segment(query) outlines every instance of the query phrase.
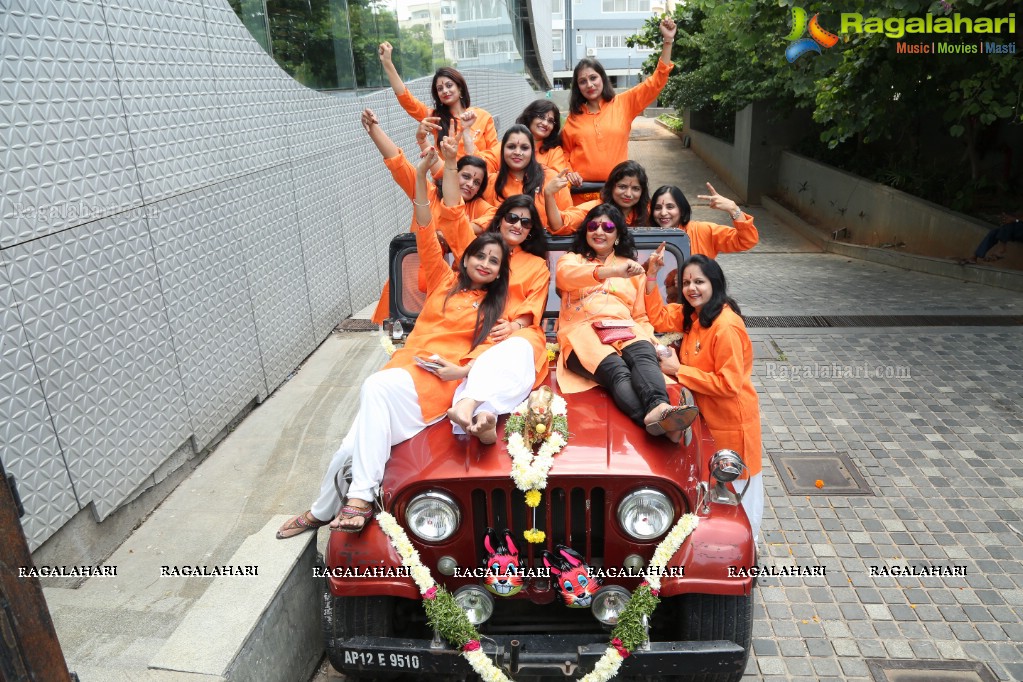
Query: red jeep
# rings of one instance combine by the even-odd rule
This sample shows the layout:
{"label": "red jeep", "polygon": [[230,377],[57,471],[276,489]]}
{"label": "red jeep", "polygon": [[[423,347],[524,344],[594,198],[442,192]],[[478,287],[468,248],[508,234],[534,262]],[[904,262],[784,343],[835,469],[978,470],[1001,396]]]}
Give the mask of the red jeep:
{"label": "red jeep", "polygon": [[[743,677],[751,640],[753,579],[737,568],[755,565],[755,547],[747,515],[727,489],[728,472],[710,473],[715,443],[699,418],[679,444],[652,437],[617,410],[607,393],[599,388],[567,397],[568,443],[556,458],[535,516],[511,478],[502,417],[497,445],[483,446],[475,439],[455,436],[445,419],[394,448],[382,484],[382,503],[407,533],[432,577],[452,594],[482,635],[483,652],[514,679],[578,678],[589,672],[608,646],[609,633],[659,541],[685,512],[697,513],[700,522],[668,564],[669,576],[661,578],[660,603],[648,624],[648,642],[626,658],[618,675],[624,679],[734,681]],[[474,680],[474,671],[459,652],[430,629],[416,582],[402,574],[402,561],[377,523],[371,522],[360,536],[332,532],[327,551],[323,618],[327,651],[332,665],[351,679],[389,679],[411,675]],[[604,582],[584,608],[566,608],[557,598],[555,579],[546,569],[542,554],[560,545],[573,549]],[[421,298],[416,288],[418,261],[412,234],[395,237],[390,247],[391,313],[406,332],[412,328]],[[487,529],[511,529],[524,579],[516,594],[496,597],[483,587],[483,563],[494,543],[487,540]],[[662,277],[686,258],[689,238],[679,230],[647,229],[634,231],[641,262],[664,240],[668,243]],[[550,269],[570,243],[570,238],[551,237]],[[552,289],[548,307],[548,337],[552,342],[559,301]],[[547,535],[543,544],[527,544],[521,534],[533,525]],[[553,367],[548,385],[558,393]]]}

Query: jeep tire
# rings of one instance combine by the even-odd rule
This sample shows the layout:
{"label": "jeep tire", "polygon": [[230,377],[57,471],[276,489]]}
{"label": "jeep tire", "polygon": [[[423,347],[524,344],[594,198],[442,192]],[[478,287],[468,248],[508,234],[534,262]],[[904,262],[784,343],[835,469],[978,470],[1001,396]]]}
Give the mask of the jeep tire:
{"label": "jeep tire", "polygon": [[753,623],[753,595],[735,596],[700,594],[690,594],[682,597],[680,632],[680,639],[684,641],[698,641],[729,640],[742,647],[745,651],[740,671],[734,674],[724,673],[709,673],[682,677],[687,682],[737,682],[742,679],[751,647]]}
{"label": "jeep tire", "polygon": [[326,578],[324,580],[322,621],[327,657],[334,669],[344,674],[347,680],[352,681],[384,680],[393,679],[396,673],[364,673],[344,668],[342,652],[333,645],[335,641],[359,635],[388,637],[393,635],[394,598],[383,596],[355,597],[342,597],[331,595]]}

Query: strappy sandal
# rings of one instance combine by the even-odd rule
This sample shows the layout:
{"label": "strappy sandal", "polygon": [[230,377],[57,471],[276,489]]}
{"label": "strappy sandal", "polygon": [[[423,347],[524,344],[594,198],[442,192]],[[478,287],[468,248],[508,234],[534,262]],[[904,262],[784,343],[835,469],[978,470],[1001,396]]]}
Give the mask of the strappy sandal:
{"label": "strappy sandal", "polygon": [[645,422],[645,428],[650,435],[657,436],[665,435],[665,433],[675,431],[683,431],[692,425],[699,413],[697,406],[667,406],[662,411],[658,419],[651,422]]}
{"label": "strappy sandal", "polygon": [[356,518],[360,518],[364,519],[362,525],[356,528],[343,527],[339,525],[331,524],[330,529],[333,532],[343,532],[356,534],[360,534],[365,528],[374,515],[374,511],[372,507],[366,508],[361,508],[348,505],[344,505],[341,510],[336,520],[339,524],[343,521]]}
{"label": "strappy sandal", "polygon": [[323,526],[328,524],[330,521],[320,521],[311,515],[311,511],[307,511],[290,519],[280,527],[276,534],[276,539],[286,539],[308,531],[314,531]]}

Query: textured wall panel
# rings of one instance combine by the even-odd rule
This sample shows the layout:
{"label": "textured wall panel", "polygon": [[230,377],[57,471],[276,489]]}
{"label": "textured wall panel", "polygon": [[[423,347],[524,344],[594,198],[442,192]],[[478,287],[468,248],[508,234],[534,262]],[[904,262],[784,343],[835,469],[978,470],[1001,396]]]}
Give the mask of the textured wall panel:
{"label": "textured wall panel", "polygon": [[341,166],[330,163],[331,154],[327,152],[296,161],[293,168],[295,197],[297,208],[314,338],[318,341],[324,338],[344,319],[352,313],[348,276],[346,266],[343,224],[341,218],[341,198],[344,181]]}
{"label": "textured wall panel", "polygon": [[296,91],[289,94],[286,100],[288,124],[287,129],[289,158],[295,160],[321,153],[326,150],[340,148],[353,137],[363,131],[359,125],[355,131],[345,114],[356,109],[357,100],[353,97],[338,97],[321,94],[305,88],[296,83],[291,83],[291,89]]}
{"label": "textured wall panel", "polygon": [[9,282],[6,265],[0,261],[0,445],[0,455],[7,473],[16,476],[18,490],[26,510],[22,523],[31,551],[37,547],[79,510],[69,476],[35,370],[34,363]]}
{"label": "textured wall panel", "polygon": [[315,347],[319,340],[313,340],[308,289],[304,271],[303,250],[298,228],[291,166],[256,173],[229,181],[231,203],[224,206],[229,224],[242,226],[242,257],[247,272],[248,292],[253,310],[267,393],[272,392]]}
{"label": "textured wall panel", "polygon": [[8,258],[11,287],[21,309],[23,323],[47,403],[81,504],[94,503],[98,518],[103,519],[188,438],[190,432],[150,241],[141,211],[131,211],[9,249],[4,255]]}
{"label": "textured wall panel", "polygon": [[193,0],[105,0],[105,10],[125,114],[135,154],[143,198],[148,203],[210,184],[215,180],[217,168],[225,165],[225,150],[220,146],[221,128],[211,104],[216,99],[202,4]]}
{"label": "textured wall panel", "polygon": [[7,0],[0,7],[0,163],[4,175],[0,200],[0,249],[142,204],[130,145],[101,7],[91,0]]}
{"label": "textured wall panel", "polygon": [[301,86],[276,65],[252,37],[225,0],[205,3],[205,11],[216,96],[209,104],[217,116],[223,135],[221,144],[227,163],[218,175],[223,179],[283,164],[289,159],[287,129],[289,112]]}
{"label": "textured wall panel", "polygon": [[250,402],[265,391],[253,313],[249,296],[243,252],[244,232],[253,226],[232,222],[239,216],[229,208],[238,203],[241,192],[237,186],[224,183],[163,201],[148,208],[155,252],[196,445],[200,449]]}

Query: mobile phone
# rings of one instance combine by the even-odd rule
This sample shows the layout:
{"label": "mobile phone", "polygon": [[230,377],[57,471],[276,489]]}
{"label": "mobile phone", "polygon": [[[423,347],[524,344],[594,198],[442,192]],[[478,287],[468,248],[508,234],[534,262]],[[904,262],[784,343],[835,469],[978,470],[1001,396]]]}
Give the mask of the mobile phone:
{"label": "mobile phone", "polygon": [[416,364],[426,370],[435,371],[442,369],[444,365],[429,359],[418,356],[414,356],[414,360]]}
{"label": "mobile phone", "polygon": [[632,320],[602,320],[597,323],[602,328],[626,328],[633,327],[636,323]]}

